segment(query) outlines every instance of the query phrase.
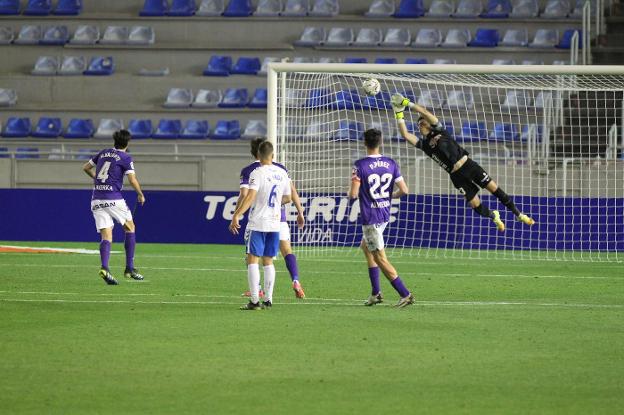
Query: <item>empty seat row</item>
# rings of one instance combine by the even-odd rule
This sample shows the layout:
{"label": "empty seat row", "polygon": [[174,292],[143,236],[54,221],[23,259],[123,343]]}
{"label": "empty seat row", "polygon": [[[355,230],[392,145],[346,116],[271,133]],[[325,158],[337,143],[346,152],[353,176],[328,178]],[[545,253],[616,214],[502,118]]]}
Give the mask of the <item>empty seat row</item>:
{"label": "empty seat row", "polygon": [[255,9],[251,0],[231,0],[226,4],[226,0],[202,0],[198,7],[196,0],[174,0],[170,2],[166,0],[145,0],[144,5],[139,14],[143,16],[190,16],[194,15],[214,17],[221,16],[229,17],[266,16],[336,16],[339,12],[339,0],[259,0]]}
{"label": "empty seat row", "polygon": [[255,108],[267,108],[267,88],[257,88],[250,99],[248,90],[245,88],[229,88],[224,91],[216,90],[200,89],[195,96],[191,89],[177,88],[172,88],[169,92],[166,100],[163,106],[167,108],[186,108],[190,107],[199,108],[213,108],[217,107],[224,108],[240,108],[244,107]]}
{"label": "empty seat row", "polygon": [[538,0],[520,0],[513,2],[509,0],[488,0],[485,4],[480,0],[459,0],[456,8],[454,0],[432,0],[429,9],[425,8],[423,0],[402,0],[396,10],[394,0],[374,0],[365,16],[373,17],[417,18],[422,16],[442,18],[454,17],[461,18],[534,18],[539,16],[543,18],[578,18],[582,16],[582,9],[586,0],[574,0],[572,5],[569,0],[548,0],[541,14]]}
{"label": "empty seat row", "polygon": [[557,29],[538,29],[535,33],[532,43],[528,41],[528,31],[524,29],[508,29],[501,39],[498,29],[478,28],[473,38],[469,29],[449,29],[445,37],[441,30],[433,28],[421,28],[413,41],[410,29],[406,28],[389,28],[384,34],[382,29],[372,28],[361,28],[357,34],[350,28],[333,27],[327,31],[321,27],[306,27],[295,45],[300,46],[355,47],[402,47],[431,48],[437,47],[460,48],[468,47],[527,46],[541,48],[550,48],[555,47],[569,49],[575,32],[579,32],[579,41],[581,37],[580,29],[567,29],[561,38]]}
{"label": "empty seat row", "polygon": [[115,70],[115,65],[112,57],[105,57],[97,56],[91,58],[88,64],[85,56],[68,56],[61,58],[54,56],[40,56],[31,72],[34,75],[48,76],[61,75],[74,75],[103,76],[112,75]]}
{"label": "empty seat row", "polygon": [[0,27],[0,44],[8,44],[12,43],[19,44],[62,45],[67,43],[88,45],[98,43],[102,44],[119,45],[125,44],[136,45],[149,45],[155,43],[155,33],[152,27],[144,26],[134,26],[129,28],[121,26],[108,26],[101,36],[99,26],[84,25],[78,26],[76,30],[71,37],[67,26],[54,26],[43,28],[37,25],[26,25],[21,28],[16,36],[12,29],[8,27]]}
{"label": "empty seat row", "polygon": [[210,127],[209,122],[205,120],[192,120],[182,121],[178,119],[162,119],[155,125],[148,119],[132,119],[125,128],[124,121],[117,119],[101,119],[97,128],[91,119],[72,119],[64,130],[61,118],[49,117],[41,117],[33,127],[29,118],[10,117],[2,130],[2,137],[9,138],[25,138],[29,137],[42,138],[57,138],[61,137],[70,139],[111,138],[114,132],[124,128],[128,129],[134,139],[145,139],[149,138],[160,139],[231,139],[261,137],[266,137],[267,128],[264,120],[249,120],[242,131],[239,120],[218,120],[213,130]]}
{"label": "empty seat row", "polygon": [[57,15],[79,15],[82,11],[83,7],[82,0],[59,0],[53,3],[52,0],[28,0],[22,10],[19,0],[0,0],[0,15],[18,15],[21,11],[24,15],[43,16],[52,14]]}

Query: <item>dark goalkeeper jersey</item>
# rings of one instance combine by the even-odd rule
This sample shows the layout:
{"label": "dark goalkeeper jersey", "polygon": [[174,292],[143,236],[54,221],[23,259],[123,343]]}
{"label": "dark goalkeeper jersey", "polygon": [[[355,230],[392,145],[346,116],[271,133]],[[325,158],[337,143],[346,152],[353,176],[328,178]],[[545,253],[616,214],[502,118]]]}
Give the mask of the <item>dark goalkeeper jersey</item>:
{"label": "dark goalkeeper jersey", "polygon": [[464,156],[470,154],[464,148],[460,146],[454,138],[439,124],[431,125],[431,130],[428,135],[416,143],[416,147],[420,149],[431,158],[445,170],[449,173],[452,171],[454,164]]}

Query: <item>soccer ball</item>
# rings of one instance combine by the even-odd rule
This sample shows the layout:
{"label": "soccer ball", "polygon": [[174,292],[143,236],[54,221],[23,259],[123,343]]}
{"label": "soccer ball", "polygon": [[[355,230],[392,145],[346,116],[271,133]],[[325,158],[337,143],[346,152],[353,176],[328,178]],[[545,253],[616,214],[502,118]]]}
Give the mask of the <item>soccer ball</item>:
{"label": "soccer ball", "polygon": [[374,96],[378,94],[380,92],[381,86],[378,80],[374,78],[369,78],[365,80],[364,79],[362,86],[366,94],[370,96]]}

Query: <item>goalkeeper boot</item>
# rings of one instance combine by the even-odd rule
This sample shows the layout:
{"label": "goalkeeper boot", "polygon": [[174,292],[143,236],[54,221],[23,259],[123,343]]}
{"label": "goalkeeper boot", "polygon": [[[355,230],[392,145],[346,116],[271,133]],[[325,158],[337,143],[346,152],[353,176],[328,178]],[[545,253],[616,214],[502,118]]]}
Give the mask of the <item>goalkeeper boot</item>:
{"label": "goalkeeper boot", "polygon": [[268,301],[263,301],[262,304],[262,308],[266,309],[270,309],[272,306],[272,302],[267,300]]}
{"label": "goalkeeper boot", "polygon": [[400,298],[400,299],[396,305],[395,307],[400,308],[402,308],[412,304],[414,304],[415,301],[413,295],[410,293],[408,296]]}
{"label": "goalkeeper boot", "polygon": [[250,302],[245,305],[240,307],[241,310],[251,311],[258,310],[262,310],[263,307],[261,306],[260,302],[256,303],[254,303],[250,301]]}
{"label": "goalkeeper boot", "polygon": [[525,224],[529,226],[531,226],[535,224],[535,221],[531,218],[525,214],[521,214],[518,216],[518,220]]}
{"label": "goalkeeper boot", "polygon": [[504,232],[505,228],[505,224],[503,222],[500,217],[500,212],[497,210],[493,210],[492,213],[492,221],[496,224],[497,228],[500,232]]}
{"label": "goalkeeper boot", "polygon": [[383,302],[383,297],[381,292],[378,293],[374,295],[370,295],[366,302],[363,304],[366,306],[372,306]]}
{"label": "goalkeeper boot", "polygon": [[305,298],[305,293],[299,281],[298,280],[294,280],[296,281],[293,281],[293,289],[297,298],[301,299]]}
{"label": "goalkeeper boot", "polygon": [[102,278],[107,285],[118,285],[118,281],[114,278],[108,270],[104,268],[102,268],[99,272],[100,277]]}
{"label": "goalkeeper boot", "polygon": [[138,272],[136,268],[126,268],[124,272],[124,276],[125,278],[140,281],[144,280],[144,277],[140,274]]}

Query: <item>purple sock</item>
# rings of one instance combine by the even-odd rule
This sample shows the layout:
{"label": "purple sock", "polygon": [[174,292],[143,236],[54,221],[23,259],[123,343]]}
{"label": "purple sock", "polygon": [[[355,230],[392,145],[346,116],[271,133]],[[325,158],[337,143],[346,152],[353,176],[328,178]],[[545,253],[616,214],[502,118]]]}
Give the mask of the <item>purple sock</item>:
{"label": "purple sock", "polygon": [[291,254],[286,255],[285,260],[286,266],[290,274],[292,281],[298,280],[298,276],[299,276],[297,260],[295,255],[291,253]]}
{"label": "purple sock", "polygon": [[135,233],[126,233],[125,244],[124,243],[126,255],[126,268],[134,269],[134,256],[136,241]]}
{"label": "purple sock", "polygon": [[404,285],[402,281],[398,275],[391,283],[392,285],[399,294],[401,298],[407,297],[410,293],[409,291]]}
{"label": "purple sock", "polygon": [[111,249],[111,242],[107,240],[102,240],[100,243],[100,248],[101,264],[102,268],[108,270],[109,268],[109,261]]}
{"label": "purple sock", "polygon": [[380,284],[379,280],[380,276],[380,271],[378,267],[371,267],[373,268],[368,268],[368,271],[372,289],[371,295],[375,295],[379,293],[380,291]]}

